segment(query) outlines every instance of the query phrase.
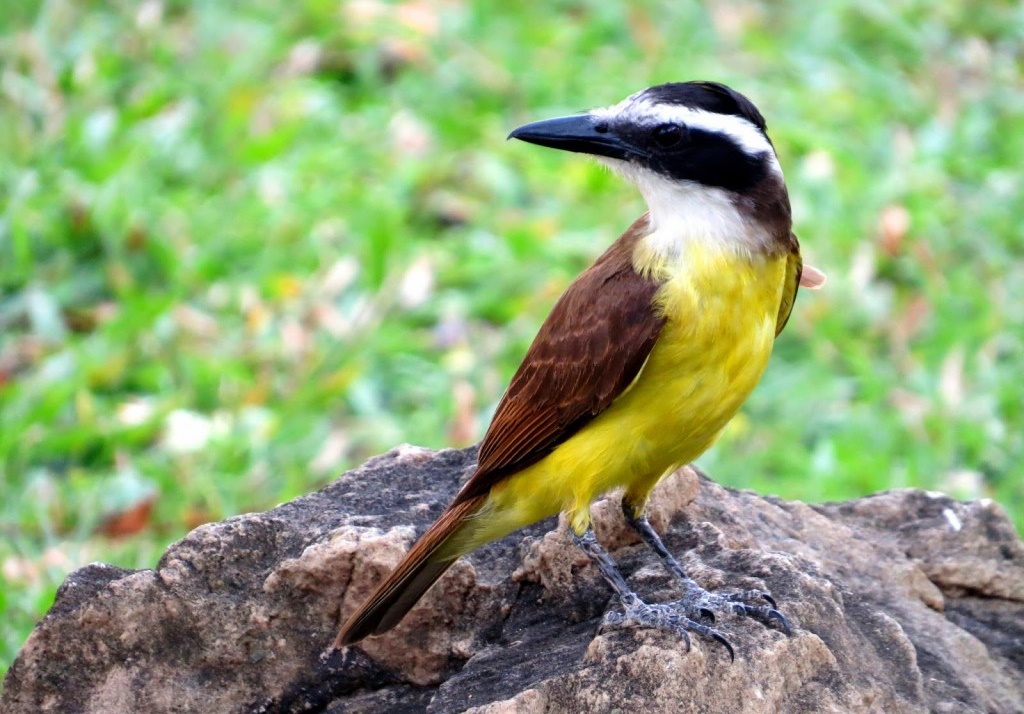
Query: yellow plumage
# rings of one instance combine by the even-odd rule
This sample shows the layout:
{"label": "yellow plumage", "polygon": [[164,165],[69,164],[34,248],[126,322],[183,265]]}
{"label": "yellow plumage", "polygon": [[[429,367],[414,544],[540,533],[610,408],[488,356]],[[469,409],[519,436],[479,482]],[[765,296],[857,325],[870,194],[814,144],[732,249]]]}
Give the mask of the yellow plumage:
{"label": "yellow plumage", "polygon": [[606,410],[544,458],[493,487],[486,505],[438,556],[446,558],[463,553],[564,509],[575,532],[582,533],[590,523],[589,504],[603,493],[624,486],[628,501],[641,506],[662,476],[699,456],[711,445],[759,381],[771,353],[788,273],[793,267],[788,255],[766,255],[701,243],[684,244],[676,258],[656,258],[641,241],[633,256],[638,272],[650,272],[665,279],[655,298],[654,308],[666,315],[667,321],[647,361],[634,383]]}

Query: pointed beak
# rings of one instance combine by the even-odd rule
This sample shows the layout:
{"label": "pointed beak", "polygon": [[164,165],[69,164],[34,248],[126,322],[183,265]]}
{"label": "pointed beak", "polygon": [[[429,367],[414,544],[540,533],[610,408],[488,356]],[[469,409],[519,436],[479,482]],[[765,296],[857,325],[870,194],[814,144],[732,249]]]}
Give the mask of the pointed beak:
{"label": "pointed beak", "polygon": [[508,137],[551,148],[624,160],[637,155],[637,150],[619,137],[607,120],[587,114],[582,114],[539,121],[524,125],[514,130]]}

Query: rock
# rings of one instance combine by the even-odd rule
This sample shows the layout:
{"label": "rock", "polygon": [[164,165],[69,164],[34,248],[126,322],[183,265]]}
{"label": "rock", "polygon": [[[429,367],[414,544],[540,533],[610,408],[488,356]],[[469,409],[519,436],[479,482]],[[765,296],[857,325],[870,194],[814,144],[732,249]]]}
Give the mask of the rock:
{"label": "rock", "polygon": [[[794,627],[792,637],[751,620],[722,616],[716,625],[728,634],[738,654],[734,663],[717,643],[695,637],[689,653],[675,636],[648,630],[597,630],[612,593],[552,519],[482,549],[458,563],[395,630],[340,653],[323,654],[340,624],[451,498],[474,458],[473,450],[438,452],[402,446],[345,475],[319,492],[268,511],[203,526],[169,548],[154,570],[128,571],[96,563],[71,574],[8,673],[0,703],[1,712],[474,712],[478,714],[561,712],[981,712],[995,714],[1024,712],[1024,546],[1000,508],[990,501],[960,503],[940,494],[908,490],[888,492],[847,503],[813,506],[720,487],[687,467],[664,481],[651,501],[652,520],[688,572],[707,588],[764,588],[772,593]],[[636,588],[656,602],[679,597],[673,582],[623,522],[614,497],[595,504],[599,534]]]}

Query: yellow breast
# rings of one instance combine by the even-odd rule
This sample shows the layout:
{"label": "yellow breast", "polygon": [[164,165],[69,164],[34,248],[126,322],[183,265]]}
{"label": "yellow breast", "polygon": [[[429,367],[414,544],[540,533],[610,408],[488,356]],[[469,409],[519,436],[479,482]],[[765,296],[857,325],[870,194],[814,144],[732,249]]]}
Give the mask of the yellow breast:
{"label": "yellow breast", "polygon": [[611,406],[545,458],[508,479],[492,492],[487,531],[478,535],[488,540],[562,510],[568,511],[575,528],[588,523],[590,502],[605,492],[620,486],[642,501],[664,474],[704,453],[751,392],[764,371],[772,349],[786,270],[786,256],[752,255],[693,244],[672,260],[648,261],[640,268],[652,271],[664,283],[655,298],[655,308],[663,313],[667,322],[637,379]]}
{"label": "yellow breast", "polygon": [[786,257],[731,255],[693,247],[669,270],[667,279],[655,302],[666,317],[666,324],[634,389],[623,396],[621,408],[625,414],[646,415],[653,409],[661,414],[639,417],[635,432],[658,456],[652,455],[652,466],[671,468],[694,459],[708,447],[758,383],[771,353],[786,270]]}

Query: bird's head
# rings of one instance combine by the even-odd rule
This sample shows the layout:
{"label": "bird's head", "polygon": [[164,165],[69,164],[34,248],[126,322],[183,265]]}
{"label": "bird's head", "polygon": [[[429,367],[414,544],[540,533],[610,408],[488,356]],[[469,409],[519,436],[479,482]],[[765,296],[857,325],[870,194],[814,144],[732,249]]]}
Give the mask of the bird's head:
{"label": "bird's head", "polygon": [[763,116],[749,99],[727,86],[711,82],[667,83],[645,89],[614,105],[581,114],[530,123],[514,130],[509,137],[548,147],[589,154],[633,181],[641,189],[655,222],[666,223],[684,217],[692,221],[694,200],[706,206],[734,207],[738,216],[765,226],[771,233],[788,232],[790,218],[788,197],[776,153],[767,133]]}

